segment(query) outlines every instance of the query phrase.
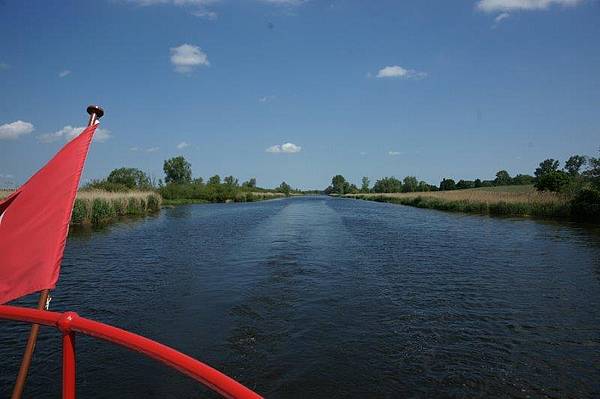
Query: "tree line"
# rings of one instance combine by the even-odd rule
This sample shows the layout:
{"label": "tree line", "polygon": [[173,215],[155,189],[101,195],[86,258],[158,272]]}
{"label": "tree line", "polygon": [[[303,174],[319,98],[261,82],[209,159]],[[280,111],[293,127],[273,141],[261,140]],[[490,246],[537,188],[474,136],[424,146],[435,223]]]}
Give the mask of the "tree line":
{"label": "tree line", "polygon": [[269,189],[258,187],[256,178],[251,178],[241,183],[236,177],[232,176],[223,177],[216,175],[209,177],[206,181],[201,177],[193,177],[191,164],[182,156],[177,156],[164,161],[163,165],[164,179],[154,181],[144,172],[136,168],[130,168],[124,167],[113,170],[105,179],[95,180],[86,185],[84,189],[99,189],[109,191],[153,190],[159,192],[164,199],[170,201],[200,201],[215,202],[238,201],[253,201],[260,198],[260,193],[278,193],[288,196],[297,191],[284,181],[276,189]]}
{"label": "tree line", "polygon": [[415,176],[408,176],[401,180],[394,177],[385,177],[377,180],[371,188],[369,177],[362,177],[360,188],[349,182],[341,175],[333,176],[331,184],[323,191],[327,194],[390,193],[440,191],[444,191],[487,187],[517,185],[534,185],[538,190],[543,191],[563,192],[572,194],[576,191],[586,188],[593,188],[597,186],[600,173],[600,158],[589,157],[582,155],[573,155],[565,162],[564,167],[560,169],[560,161],[553,159],[547,159],[541,162],[532,175],[524,174],[518,174],[513,177],[505,170],[498,171],[493,180],[485,180],[479,179],[471,180],[461,179],[457,182],[451,178],[443,178],[439,185],[433,185],[423,181],[419,181]]}

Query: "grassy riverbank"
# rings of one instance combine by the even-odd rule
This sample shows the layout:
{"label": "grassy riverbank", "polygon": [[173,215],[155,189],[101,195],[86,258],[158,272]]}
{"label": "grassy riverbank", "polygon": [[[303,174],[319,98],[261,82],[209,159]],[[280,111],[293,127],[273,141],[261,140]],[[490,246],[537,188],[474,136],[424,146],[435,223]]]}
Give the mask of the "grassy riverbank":
{"label": "grassy riverbank", "polygon": [[[158,193],[150,191],[144,192],[137,191],[125,192],[111,192],[95,190],[78,192],[74,206],[71,221],[71,225],[87,225],[98,226],[106,224],[123,217],[142,216],[148,215],[159,211],[162,203],[162,199]],[[12,192],[8,190],[0,190],[0,199],[9,195]]]}
{"label": "grassy riverbank", "polygon": [[501,186],[497,187],[433,192],[374,194],[349,194],[344,197],[383,202],[394,203],[428,209],[434,209],[447,211],[473,213],[486,215],[527,216],[550,218],[567,218],[571,216],[570,200],[567,196],[550,192],[539,192],[531,186]]}
{"label": "grassy riverbank", "polygon": [[273,199],[286,197],[286,195],[282,193],[266,192],[237,192],[230,196],[223,198],[209,200],[201,198],[175,198],[171,199],[165,198],[163,200],[163,205],[175,205],[198,204],[218,202],[254,202]]}
{"label": "grassy riverbank", "polygon": [[109,223],[114,220],[124,217],[143,216],[155,213],[159,211],[162,203],[162,199],[158,193],[150,191],[144,192],[135,191],[127,192],[109,192],[92,190],[94,191],[80,191],[75,202],[71,222],[72,225],[92,225],[96,226]]}

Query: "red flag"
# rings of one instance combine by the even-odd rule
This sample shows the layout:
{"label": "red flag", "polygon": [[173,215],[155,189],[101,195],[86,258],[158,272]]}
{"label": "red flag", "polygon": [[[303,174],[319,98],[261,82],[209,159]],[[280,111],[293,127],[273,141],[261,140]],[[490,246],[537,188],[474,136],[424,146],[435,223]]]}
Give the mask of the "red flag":
{"label": "red flag", "polygon": [[97,125],[88,128],[66,145],[41,169],[23,185],[8,197],[0,202],[0,304],[37,291],[54,288],[58,279],[60,266],[62,260],[72,211],[82,171],[91,141]]}

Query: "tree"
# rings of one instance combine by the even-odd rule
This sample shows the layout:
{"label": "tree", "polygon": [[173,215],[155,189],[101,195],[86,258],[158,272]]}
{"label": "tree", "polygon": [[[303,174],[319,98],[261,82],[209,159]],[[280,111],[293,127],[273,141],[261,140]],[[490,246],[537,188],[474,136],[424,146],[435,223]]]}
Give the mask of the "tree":
{"label": "tree", "polygon": [[402,182],[394,177],[386,177],[381,179],[377,180],[373,187],[372,191],[376,193],[391,193],[402,192]]}
{"label": "tree", "polygon": [[151,187],[150,179],[148,177],[144,172],[138,169],[134,168],[130,168],[122,167],[124,168],[115,169],[110,173],[106,180],[108,183],[122,185],[130,189],[147,189]]}
{"label": "tree", "polygon": [[455,190],[456,188],[456,184],[454,180],[453,179],[449,179],[443,178],[443,179],[440,183],[440,191]]}
{"label": "tree", "polygon": [[179,156],[164,161],[163,169],[166,176],[164,181],[167,183],[176,183],[181,184],[190,183],[192,178],[191,164],[185,160],[184,156]]}
{"label": "tree", "polygon": [[481,179],[477,178],[474,182],[474,188],[478,188],[482,187],[482,183]]}
{"label": "tree", "polygon": [[362,176],[362,181],[361,190],[359,190],[363,193],[368,193],[369,191],[369,189],[370,181],[368,177],[364,176],[363,178]]}
{"label": "tree", "polygon": [[230,187],[237,187],[239,183],[238,184],[238,179],[232,176],[228,176],[224,178],[224,184]]}
{"label": "tree", "polygon": [[600,158],[591,157],[588,161],[588,169],[584,172],[584,176],[590,179],[592,183],[596,186],[596,188],[600,190]]}
{"label": "tree", "polygon": [[569,174],[560,170],[547,173],[541,175],[537,180],[535,186],[539,191],[547,191],[560,192],[562,188],[566,186],[571,180]]}
{"label": "tree", "polygon": [[291,189],[291,188],[285,181],[280,184],[280,186],[275,190],[282,193],[289,197]]}
{"label": "tree", "polygon": [[196,178],[192,180],[192,184],[200,186],[204,185],[203,184],[203,178],[201,177],[197,177],[199,178]]}
{"label": "tree", "polygon": [[256,188],[256,178],[252,178],[242,184],[243,187],[250,188]]}
{"label": "tree", "polygon": [[533,184],[535,178],[533,176],[522,174],[517,174],[512,180],[512,184],[515,185],[528,185]]}
{"label": "tree", "polygon": [[539,164],[539,167],[535,170],[534,174],[536,178],[539,178],[545,174],[546,174],[557,171],[559,167],[559,161],[552,159],[547,159],[545,160]]}
{"label": "tree", "polygon": [[426,192],[431,191],[431,186],[427,183],[424,181],[420,181],[418,185],[417,191],[420,192]]}
{"label": "tree", "polygon": [[219,175],[215,175],[211,177],[210,177],[207,184],[210,185],[220,185],[221,183],[221,179]]}
{"label": "tree", "polygon": [[501,170],[496,173],[496,178],[493,183],[497,186],[501,186],[510,185],[512,180],[510,174],[505,170]]}
{"label": "tree", "polygon": [[331,185],[333,193],[341,195],[345,194],[348,188],[349,188],[349,184],[346,180],[342,175],[337,175],[332,178],[332,180]]}
{"label": "tree", "polygon": [[565,163],[565,171],[573,177],[579,176],[581,168],[586,164],[587,160],[585,156],[577,155],[572,155]]}
{"label": "tree", "polygon": [[460,179],[456,185],[455,189],[468,189],[473,188],[475,187],[475,183],[472,181]]}
{"label": "tree", "polygon": [[413,192],[417,191],[418,185],[418,181],[416,177],[410,176],[406,176],[403,181],[403,192]]}

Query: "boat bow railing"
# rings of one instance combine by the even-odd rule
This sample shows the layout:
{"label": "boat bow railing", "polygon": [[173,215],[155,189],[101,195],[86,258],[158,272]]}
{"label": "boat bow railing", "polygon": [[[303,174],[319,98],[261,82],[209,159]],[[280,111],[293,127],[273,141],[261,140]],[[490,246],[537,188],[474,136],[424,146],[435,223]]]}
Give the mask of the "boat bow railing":
{"label": "boat bow railing", "polygon": [[37,324],[58,328],[62,334],[63,356],[62,372],[63,376],[62,389],[62,399],[73,399],[76,395],[76,364],[75,335],[79,333],[110,342],[137,352],[154,359],[198,381],[227,398],[261,398],[261,396],[229,377],[215,369],[199,361],[176,350],[152,340],[116,327],[81,317],[77,313],[71,312],[62,313],[4,305],[0,305],[0,319]]}

